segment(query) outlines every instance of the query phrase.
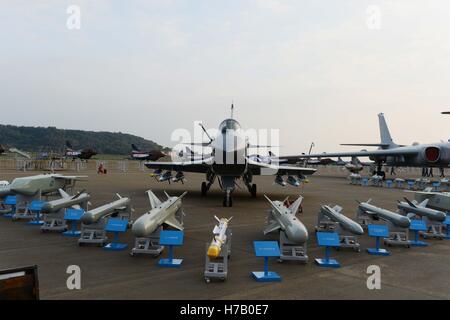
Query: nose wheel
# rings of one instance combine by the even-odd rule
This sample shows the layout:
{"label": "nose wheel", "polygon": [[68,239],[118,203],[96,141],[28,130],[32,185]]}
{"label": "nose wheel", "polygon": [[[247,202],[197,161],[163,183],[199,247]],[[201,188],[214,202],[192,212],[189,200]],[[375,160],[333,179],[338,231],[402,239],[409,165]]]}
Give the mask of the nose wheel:
{"label": "nose wheel", "polygon": [[252,184],[250,191],[251,195],[252,198],[256,198],[257,192],[257,188],[256,184]]}
{"label": "nose wheel", "polygon": [[206,182],[202,182],[201,189],[201,194],[203,197],[206,196],[208,190]]}
{"label": "nose wheel", "polygon": [[223,207],[232,207],[232,200],[231,191],[229,190],[228,189],[225,193],[223,203]]}

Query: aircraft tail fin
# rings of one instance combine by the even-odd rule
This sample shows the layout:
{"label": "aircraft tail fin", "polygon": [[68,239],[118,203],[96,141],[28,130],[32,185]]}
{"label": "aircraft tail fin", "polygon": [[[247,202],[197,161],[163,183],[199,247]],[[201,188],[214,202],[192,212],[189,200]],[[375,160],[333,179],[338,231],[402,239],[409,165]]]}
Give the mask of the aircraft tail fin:
{"label": "aircraft tail fin", "polygon": [[396,146],[392,138],[386,121],[383,113],[380,113],[378,116],[379,118],[380,136],[381,140],[381,144],[391,146]]}
{"label": "aircraft tail fin", "polygon": [[66,146],[68,149],[72,149],[73,148],[71,142],[68,140],[66,140]]}
{"label": "aircraft tail fin", "polygon": [[140,151],[140,150],[135,144],[131,144],[133,152],[134,151]]}
{"label": "aircraft tail fin", "polygon": [[394,142],[392,138],[386,121],[383,113],[379,113],[381,114],[378,114],[379,121],[380,137],[381,142],[379,143],[368,143],[346,144],[340,144],[343,146],[362,146],[375,147],[379,147],[383,149],[387,149],[401,146],[394,143]]}

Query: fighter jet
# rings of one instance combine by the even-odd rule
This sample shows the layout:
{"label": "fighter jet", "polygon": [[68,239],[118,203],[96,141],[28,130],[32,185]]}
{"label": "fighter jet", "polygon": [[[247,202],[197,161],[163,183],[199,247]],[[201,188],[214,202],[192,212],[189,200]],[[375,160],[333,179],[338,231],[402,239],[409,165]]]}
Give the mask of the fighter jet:
{"label": "fighter jet", "polygon": [[90,159],[95,155],[98,153],[92,149],[86,149],[74,150],[70,142],[71,141],[66,141],[66,147],[65,156],[68,158],[76,159],[77,158],[84,160],[86,160]]}
{"label": "fighter jet", "polygon": [[384,177],[385,173],[382,169],[383,165],[394,167],[411,167],[432,168],[437,167],[442,169],[450,166],[450,142],[445,142],[430,144],[421,144],[415,143],[410,146],[399,145],[394,142],[392,138],[383,113],[378,114],[381,140],[381,143],[357,144],[341,144],[347,146],[378,146],[377,150],[370,151],[364,150],[357,152],[343,152],[301,155],[304,159],[320,157],[368,157],[375,162],[377,169],[377,174]]}
{"label": "fighter jet", "polygon": [[64,190],[68,187],[74,185],[76,181],[87,177],[85,176],[66,176],[58,174],[41,174],[33,176],[17,178],[12,181],[9,185],[1,189],[0,190],[0,197],[4,194],[19,194],[27,196],[33,196],[41,192],[41,194],[47,194],[53,192],[58,191],[60,188]]}
{"label": "fighter jet", "polygon": [[208,133],[204,127],[200,124],[202,128],[209,140],[208,142],[192,143],[190,145],[197,145],[212,148],[211,156],[198,160],[183,160],[175,162],[146,162],[145,165],[151,169],[156,169],[155,174],[159,177],[158,181],[168,181],[172,179],[172,171],[177,172],[178,176],[183,176],[184,172],[202,173],[206,175],[206,182],[201,183],[201,194],[205,196],[217,178],[220,186],[224,193],[223,207],[232,207],[232,193],[235,188],[237,179],[242,179],[252,197],[256,197],[257,187],[252,183],[254,175],[276,175],[275,182],[283,186],[287,184],[282,178],[287,175],[290,181],[306,180],[306,175],[313,174],[316,170],[314,169],[288,165],[281,165],[278,163],[267,163],[255,161],[249,157],[249,150],[253,148],[262,146],[254,146],[250,145],[248,138],[243,132],[241,126],[237,120],[231,117],[223,121],[219,126],[218,135],[213,138]]}
{"label": "fighter jet", "polygon": [[131,155],[132,159],[142,161],[147,160],[152,161],[156,161],[163,157],[167,156],[165,153],[158,150],[142,151],[134,144],[132,144],[132,153]]}

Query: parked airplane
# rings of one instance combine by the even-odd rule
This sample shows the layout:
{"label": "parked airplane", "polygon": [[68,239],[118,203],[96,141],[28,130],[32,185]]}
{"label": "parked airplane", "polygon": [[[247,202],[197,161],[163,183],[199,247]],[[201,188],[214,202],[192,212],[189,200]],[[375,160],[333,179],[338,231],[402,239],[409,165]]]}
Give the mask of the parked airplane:
{"label": "parked airplane", "polygon": [[87,160],[93,158],[91,157],[97,154],[97,152],[91,149],[87,149],[73,150],[73,148],[70,142],[71,141],[66,141],[66,147],[65,156],[69,158],[75,159],[78,158],[83,160]]}
{"label": "parked airplane", "polygon": [[214,138],[209,135],[204,127],[200,125],[208,138],[209,142],[197,143],[191,143],[191,145],[198,145],[211,148],[212,151],[209,157],[197,160],[183,160],[176,162],[148,162],[144,164],[149,168],[156,169],[155,174],[159,177],[158,181],[170,181],[172,178],[172,171],[177,172],[177,176],[182,177],[185,172],[202,173],[206,175],[207,182],[203,182],[201,186],[202,195],[205,196],[217,177],[220,186],[224,193],[223,207],[232,207],[232,193],[235,188],[237,179],[242,179],[252,197],[256,197],[257,189],[257,185],[252,183],[254,175],[276,175],[275,183],[285,186],[286,182],[284,181],[283,176],[288,176],[287,183],[298,186],[300,180],[306,179],[305,175],[313,174],[316,170],[309,168],[302,168],[297,166],[287,165],[281,165],[277,162],[271,163],[259,162],[249,157],[249,149],[262,146],[254,146],[250,145],[248,138],[243,132],[240,123],[231,117],[225,120],[219,125],[219,133]]}
{"label": "parked airplane", "polygon": [[15,153],[25,158],[30,159],[32,159],[31,158],[30,154],[27,153],[16,148],[7,148],[2,145],[0,145],[0,155],[3,155],[7,153]]}
{"label": "parked airplane", "polygon": [[443,169],[449,167],[450,163],[450,142],[444,142],[432,144],[420,144],[416,143],[410,146],[398,145],[393,141],[386,122],[383,113],[378,114],[380,130],[381,142],[374,144],[341,144],[347,146],[375,146],[380,147],[376,150],[370,151],[364,150],[357,152],[341,152],[303,155],[300,157],[304,159],[322,157],[368,157],[375,162],[377,169],[377,174],[384,177],[385,173],[382,169],[383,165],[394,167],[416,167],[439,168]]}
{"label": "parked airplane", "polygon": [[134,144],[132,144],[132,155],[131,153],[132,159],[137,160],[143,161],[144,160],[156,161],[160,159],[161,158],[166,156],[166,154],[158,150],[151,150],[147,152],[146,151],[142,151]]}

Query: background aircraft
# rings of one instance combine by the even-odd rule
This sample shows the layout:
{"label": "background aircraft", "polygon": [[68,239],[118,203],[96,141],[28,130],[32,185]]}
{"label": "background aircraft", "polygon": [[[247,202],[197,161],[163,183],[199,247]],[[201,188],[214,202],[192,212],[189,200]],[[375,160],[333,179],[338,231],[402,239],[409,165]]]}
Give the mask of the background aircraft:
{"label": "background aircraft", "polygon": [[97,154],[97,152],[91,149],[87,149],[73,150],[73,148],[70,142],[71,141],[66,141],[66,146],[65,157],[74,159],[78,158],[83,160],[87,160],[93,158],[91,157]]}
{"label": "background aircraft", "polygon": [[166,154],[158,150],[142,151],[134,144],[132,144],[132,155],[131,153],[132,159],[137,160],[143,161],[144,160],[156,161],[163,157],[167,156]]}
{"label": "background aircraft", "polygon": [[364,150],[357,152],[343,152],[301,155],[303,159],[322,157],[368,157],[375,162],[377,169],[377,174],[385,177],[385,172],[381,170],[383,165],[394,167],[413,167],[432,168],[437,167],[443,169],[449,167],[450,161],[450,142],[444,142],[432,144],[420,144],[416,143],[410,146],[398,145],[393,141],[386,122],[383,113],[378,114],[381,140],[381,143],[355,144],[341,144],[348,146],[378,146],[377,150],[370,151]]}
{"label": "background aircraft", "polygon": [[[191,145],[195,145],[212,148],[212,152],[207,157],[195,160],[183,160],[176,162],[148,162],[144,164],[149,168],[155,169],[155,175],[159,181],[182,181],[184,177],[184,172],[202,173],[206,175],[206,182],[202,182],[201,189],[202,195],[205,196],[217,177],[220,186],[224,193],[223,207],[232,207],[232,194],[236,185],[236,180],[242,179],[252,197],[256,197],[257,189],[257,185],[252,183],[254,175],[276,175],[275,183],[285,186],[288,183],[294,186],[300,186],[300,180],[306,179],[305,175],[313,174],[316,170],[309,168],[302,168],[297,166],[285,165],[281,166],[278,162],[259,162],[254,159],[249,157],[249,149],[259,147],[250,145],[248,137],[243,134],[241,125],[232,117],[223,121],[219,126],[219,133],[214,138],[209,135],[204,127],[200,125],[208,138],[210,142],[196,143],[191,143]],[[177,172],[175,178],[171,176],[173,171]],[[288,176],[286,182],[282,177]]]}

